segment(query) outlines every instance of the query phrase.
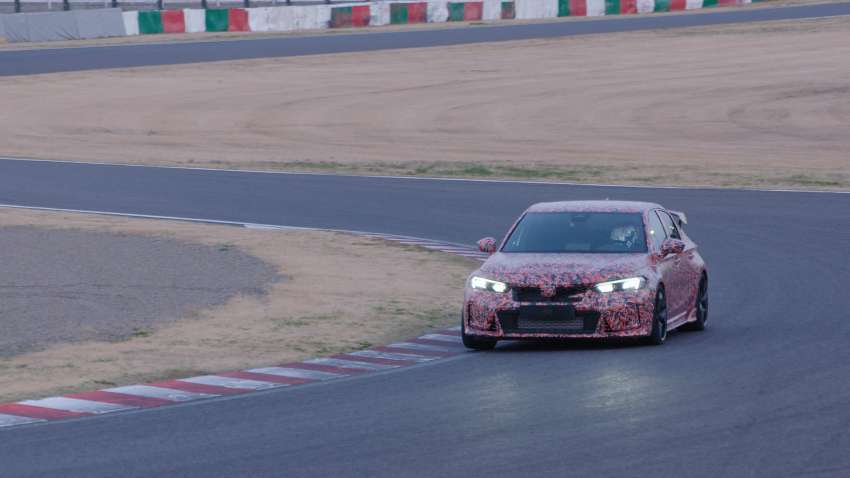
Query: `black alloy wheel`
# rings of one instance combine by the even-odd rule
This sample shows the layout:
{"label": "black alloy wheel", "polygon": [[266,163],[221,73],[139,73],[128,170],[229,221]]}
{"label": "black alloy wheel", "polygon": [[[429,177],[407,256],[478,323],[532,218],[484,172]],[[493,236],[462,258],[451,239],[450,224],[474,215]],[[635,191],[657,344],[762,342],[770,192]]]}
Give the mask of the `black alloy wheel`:
{"label": "black alloy wheel", "polygon": [[462,318],[461,322],[462,342],[465,347],[475,350],[492,350],[497,345],[497,340],[493,339],[477,337],[466,334],[465,324],[465,320]]}
{"label": "black alloy wheel", "polygon": [[653,345],[661,345],[666,341],[667,335],[667,308],[666,295],[663,286],[659,286],[656,296],[653,318],[652,329],[646,340],[647,343]]}

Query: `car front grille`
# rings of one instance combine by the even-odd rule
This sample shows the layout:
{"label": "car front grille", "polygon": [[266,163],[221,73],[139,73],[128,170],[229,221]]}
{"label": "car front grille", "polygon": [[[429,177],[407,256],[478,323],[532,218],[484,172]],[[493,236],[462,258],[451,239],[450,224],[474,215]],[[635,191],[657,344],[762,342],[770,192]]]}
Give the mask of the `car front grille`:
{"label": "car front grille", "polygon": [[[600,316],[600,312],[590,311],[574,311],[573,315],[562,318],[557,316],[543,319],[530,314],[526,315],[519,310],[512,310],[508,311],[500,311],[496,314],[502,329],[505,333],[530,333],[553,334],[591,334],[596,332]],[[527,306],[520,309],[527,311],[531,309]]]}
{"label": "car front grille", "polygon": [[551,320],[527,319],[520,316],[517,322],[517,331],[533,329],[555,331],[565,331],[579,333],[583,332],[584,328],[584,319],[580,317],[566,320]]}
{"label": "car front grille", "polygon": [[518,302],[531,303],[564,303],[577,302],[581,299],[580,295],[588,290],[588,286],[573,286],[571,287],[556,287],[554,296],[550,297],[545,297],[542,292],[542,289],[538,287],[517,287],[513,288],[514,300]]}

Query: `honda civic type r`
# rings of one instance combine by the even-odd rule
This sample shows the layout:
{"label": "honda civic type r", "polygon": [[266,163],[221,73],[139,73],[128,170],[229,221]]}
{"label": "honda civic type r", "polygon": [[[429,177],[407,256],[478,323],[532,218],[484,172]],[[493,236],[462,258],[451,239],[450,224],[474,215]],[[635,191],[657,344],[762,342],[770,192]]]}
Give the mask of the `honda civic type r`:
{"label": "honda civic type r", "polygon": [[509,231],[498,249],[494,238],[485,238],[478,242],[480,250],[492,254],[467,280],[462,318],[463,344],[472,349],[491,349],[500,340],[530,339],[640,337],[649,344],[663,344],[669,331],[677,328],[703,330],[708,316],[708,276],[705,263],[697,251],[697,246],[684,231],[686,216],[653,203],[608,201],[569,201],[536,204],[527,209]]}

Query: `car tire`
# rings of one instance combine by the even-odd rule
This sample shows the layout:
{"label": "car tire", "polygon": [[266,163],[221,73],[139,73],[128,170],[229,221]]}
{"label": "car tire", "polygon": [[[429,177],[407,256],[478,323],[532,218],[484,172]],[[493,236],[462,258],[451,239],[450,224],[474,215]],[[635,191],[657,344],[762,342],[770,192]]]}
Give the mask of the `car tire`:
{"label": "car tire", "polygon": [[661,345],[666,341],[667,333],[667,308],[666,295],[663,286],[659,286],[656,296],[653,317],[652,328],[650,334],[646,338],[646,343],[650,345]]}
{"label": "car tire", "polygon": [[695,301],[696,321],[687,323],[681,327],[683,330],[692,331],[701,331],[705,329],[705,325],[708,318],[708,283],[707,278],[704,274],[700,281]]}
{"label": "car tire", "polygon": [[466,334],[465,324],[465,320],[462,319],[461,330],[462,334],[462,342],[464,346],[470,349],[483,351],[486,350],[492,350],[497,345],[497,340],[472,336]]}

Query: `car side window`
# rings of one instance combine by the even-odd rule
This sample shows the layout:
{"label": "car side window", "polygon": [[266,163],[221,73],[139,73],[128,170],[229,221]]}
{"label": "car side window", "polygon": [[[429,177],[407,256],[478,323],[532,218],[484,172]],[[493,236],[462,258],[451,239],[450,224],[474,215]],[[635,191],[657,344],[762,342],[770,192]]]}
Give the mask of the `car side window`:
{"label": "car side window", "polygon": [[663,211],[656,211],[660,218],[668,237],[681,240],[681,236],[679,232],[678,228],[675,223],[667,212]]}
{"label": "car side window", "polygon": [[664,229],[667,233],[667,237],[681,240],[683,235],[679,234],[679,229],[680,228],[676,227],[676,223],[670,215],[665,211],[656,211],[661,219],[661,223],[664,224]]}
{"label": "car side window", "polygon": [[665,228],[658,216],[653,210],[648,215],[648,222],[650,238],[649,239],[654,245],[656,250],[660,250],[662,244],[667,237],[665,232]]}

